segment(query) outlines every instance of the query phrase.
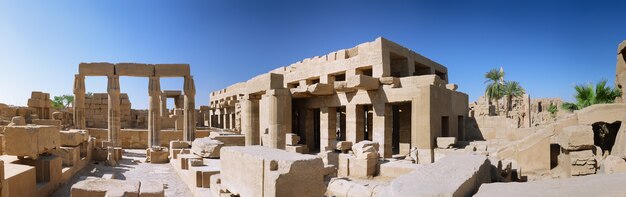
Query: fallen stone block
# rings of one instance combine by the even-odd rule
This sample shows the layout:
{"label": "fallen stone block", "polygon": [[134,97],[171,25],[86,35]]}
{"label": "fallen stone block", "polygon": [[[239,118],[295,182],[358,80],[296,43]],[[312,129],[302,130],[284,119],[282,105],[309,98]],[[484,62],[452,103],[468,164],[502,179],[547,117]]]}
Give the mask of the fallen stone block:
{"label": "fallen stone block", "polygon": [[350,150],[351,150],[353,144],[351,143],[353,142],[347,141],[338,141],[336,144],[336,150],[338,150],[344,152]]}
{"label": "fallen stone block", "polygon": [[[292,153],[282,150],[259,146],[250,146],[242,147],[232,146],[223,148],[220,160],[221,172],[221,184],[223,188],[233,194],[243,196],[274,196],[278,197],[291,196],[323,196],[326,190],[326,186],[324,182],[324,165],[321,158],[315,156]],[[307,183],[305,184],[292,184],[294,183]]]}
{"label": "fallen stone block", "polygon": [[564,149],[569,150],[577,150],[592,149],[594,146],[594,134],[592,126],[580,125],[572,126],[563,128],[563,131],[559,134],[558,141],[559,145]]}
{"label": "fallen stone block", "polygon": [[11,122],[7,125],[10,126],[24,126],[26,125],[26,121],[24,117],[20,116],[14,116],[13,118],[12,116]]}
{"label": "fallen stone block", "polygon": [[190,143],[186,141],[170,141],[170,149],[187,149],[191,147],[191,143]]}
{"label": "fallen stone block", "polygon": [[80,181],[71,186],[71,196],[80,197],[84,196],[95,197],[114,197],[139,196],[140,182],[136,180],[124,180],[110,179],[92,178],[88,178],[88,179]]}
{"label": "fallen stone block", "polygon": [[287,145],[286,147],[285,145],[285,150],[289,152],[299,153],[304,154],[308,153],[308,147],[305,145]]}
{"label": "fallen stone block", "polygon": [[478,197],[508,196],[515,197],[540,196],[624,196],[626,193],[624,190],[624,180],[626,180],[626,173],[616,173],[618,174],[598,175],[593,175],[577,177],[557,179],[550,179],[518,183],[497,183],[483,184],[478,192],[473,196]]}
{"label": "fallen stone block", "polygon": [[193,141],[192,144],[191,152],[201,157],[208,158],[219,158],[220,156],[220,149],[222,148],[223,144],[222,142],[205,137],[206,138],[198,138]]}
{"label": "fallen stone block", "polygon": [[376,176],[378,173],[378,158],[376,157],[374,158],[361,159],[357,158],[349,158],[349,176],[352,177],[364,178]]}
{"label": "fallen stone block", "polygon": [[420,196],[471,196],[477,191],[481,184],[491,182],[491,165],[489,161],[485,156],[479,155],[450,155],[434,163],[424,165],[415,169],[416,170],[392,180],[384,194],[391,197]]}
{"label": "fallen stone block", "polygon": [[5,153],[8,155],[12,155],[20,157],[26,156],[35,159],[41,154],[49,152],[51,150],[59,147],[60,141],[59,128],[54,126],[30,125],[26,126],[6,126],[4,131],[6,147]]}
{"label": "fallen stone block", "polygon": [[626,161],[623,159],[615,156],[609,155],[603,160],[601,165],[600,167],[600,171],[606,174],[621,173],[626,172]]}
{"label": "fallen stone block", "polygon": [[352,149],[354,153],[357,158],[361,158],[363,159],[371,157],[371,154],[368,153],[373,153],[378,154],[379,148],[379,143],[370,141],[364,140],[357,143],[352,146]]}
{"label": "fallen stone block", "polygon": [[384,185],[378,184],[368,184],[360,182],[350,181],[349,179],[341,178],[334,178],[330,180],[325,196],[344,197],[364,197],[385,196],[384,192],[386,188]]}
{"label": "fallen stone block", "polygon": [[61,158],[63,166],[73,166],[79,162],[80,160],[80,147],[61,147],[58,149],[56,149],[51,152],[52,154],[57,156]]}
{"label": "fallen stone block", "polygon": [[436,141],[437,145],[438,148],[445,149],[453,147],[456,143],[456,137],[437,137]]}
{"label": "fallen stone block", "polygon": [[85,141],[85,130],[70,130],[68,131],[60,131],[60,136],[61,146],[78,146]]}
{"label": "fallen stone block", "polygon": [[36,174],[36,180],[38,183],[45,182],[52,182],[50,181],[56,182],[56,180],[60,180],[62,173],[62,160],[60,157],[52,155],[48,155],[46,156],[42,156],[35,159],[26,158],[15,161],[16,164],[21,164],[31,166],[35,168]]}
{"label": "fallen stone block", "polygon": [[286,140],[286,145],[294,146],[298,145],[299,141],[300,141],[300,137],[296,134],[292,133],[286,133],[286,137],[285,142]]}
{"label": "fallen stone block", "polygon": [[0,161],[0,163],[3,163],[4,175],[2,182],[2,196],[36,196],[37,189],[36,182],[36,171],[34,167],[26,165],[6,163]]}
{"label": "fallen stone block", "polygon": [[148,161],[149,159],[150,163],[168,163],[169,161],[169,153],[168,149],[163,147],[159,148],[152,147],[154,148],[149,148],[147,151]]}

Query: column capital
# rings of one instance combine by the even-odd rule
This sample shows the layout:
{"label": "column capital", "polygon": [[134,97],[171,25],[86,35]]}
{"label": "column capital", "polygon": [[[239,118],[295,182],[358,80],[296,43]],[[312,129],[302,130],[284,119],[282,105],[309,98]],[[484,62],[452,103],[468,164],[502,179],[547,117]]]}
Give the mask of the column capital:
{"label": "column capital", "polygon": [[119,76],[117,75],[110,75],[106,77],[108,77],[108,81],[107,88],[109,94],[114,93],[119,93],[120,91]]}
{"label": "column capital", "polygon": [[85,90],[85,77],[84,75],[76,74],[75,76],[74,85],[74,89],[73,87],[74,94],[78,94],[80,93],[84,94]]}
{"label": "column capital", "polygon": [[154,96],[160,96],[164,93],[161,92],[160,83],[160,78],[158,77],[153,76],[149,77],[149,86],[148,91],[149,95]]}
{"label": "column capital", "polygon": [[193,76],[185,76],[184,79],[184,94],[187,95],[194,95],[196,94],[195,85],[194,81]]}

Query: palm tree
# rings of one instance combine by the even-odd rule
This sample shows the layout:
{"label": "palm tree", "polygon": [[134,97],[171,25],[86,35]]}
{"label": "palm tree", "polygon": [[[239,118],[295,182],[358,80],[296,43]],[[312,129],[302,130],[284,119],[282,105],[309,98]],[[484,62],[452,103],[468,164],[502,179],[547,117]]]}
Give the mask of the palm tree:
{"label": "palm tree", "polygon": [[498,70],[494,68],[485,74],[486,81],[487,85],[485,93],[489,101],[495,100],[496,104],[496,112],[497,114],[499,104],[498,101],[500,99],[504,96],[503,91],[504,82],[503,84],[504,73],[502,70]]}
{"label": "palm tree", "polygon": [[594,104],[609,103],[613,103],[616,97],[621,96],[621,92],[619,89],[606,86],[607,81],[608,80],[604,79],[599,82],[594,87],[593,84],[581,85],[576,85],[575,90],[576,92],[574,96],[576,100],[576,103],[571,103],[567,102],[562,104],[562,108],[567,109],[570,111],[577,110],[587,107]]}
{"label": "palm tree", "polygon": [[503,93],[505,97],[506,95],[507,103],[506,115],[508,118],[509,112],[510,110],[511,112],[512,104],[512,99],[520,97],[525,94],[525,92],[524,88],[519,85],[519,82],[515,81],[505,81],[503,87]]}

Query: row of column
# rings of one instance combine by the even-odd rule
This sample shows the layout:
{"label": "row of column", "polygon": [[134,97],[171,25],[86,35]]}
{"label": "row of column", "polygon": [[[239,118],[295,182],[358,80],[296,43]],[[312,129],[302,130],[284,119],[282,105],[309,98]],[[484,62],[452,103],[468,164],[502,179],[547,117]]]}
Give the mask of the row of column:
{"label": "row of column", "polygon": [[[160,77],[149,77],[149,86],[148,91],[149,95],[148,124],[148,143],[149,147],[161,145],[159,135],[160,130],[162,109],[161,105],[163,97],[161,93],[160,84]],[[119,75],[108,76],[107,90],[108,96],[108,142],[117,147],[121,146],[119,133],[121,129],[120,104],[120,92]],[[193,141],[195,138],[195,131],[196,127],[195,120],[195,84],[192,76],[184,76],[184,116],[183,137],[183,141]],[[86,129],[85,118],[85,95],[86,91],[85,84],[85,75],[76,74],[74,84],[74,124],[76,129]]]}
{"label": "row of column", "polygon": [[210,127],[225,129],[236,129],[236,124],[235,107],[230,107],[232,108],[228,108],[211,110],[209,116],[209,123]]}

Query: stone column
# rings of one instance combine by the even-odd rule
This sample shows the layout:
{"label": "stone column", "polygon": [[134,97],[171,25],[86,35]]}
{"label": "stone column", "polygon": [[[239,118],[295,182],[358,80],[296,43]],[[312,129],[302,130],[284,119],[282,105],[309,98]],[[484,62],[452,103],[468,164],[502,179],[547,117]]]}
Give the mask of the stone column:
{"label": "stone column", "polygon": [[268,115],[268,134],[267,139],[268,143],[267,145],[272,148],[283,149],[285,148],[285,136],[287,131],[292,132],[290,131],[291,125],[291,98],[289,89],[273,89],[271,90],[267,90],[266,93],[263,97],[267,100],[266,104]]}
{"label": "stone column", "polygon": [[148,148],[151,148],[155,146],[160,146],[160,139],[159,135],[161,127],[161,116],[162,110],[160,110],[162,106],[162,101],[161,97],[163,97],[160,88],[160,81],[159,77],[153,77],[155,76],[149,78],[149,98],[148,121]]}
{"label": "stone column", "polygon": [[224,108],[224,116],[223,114],[224,124],[223,129],[230,129],[231,127],[230,111],[229,108]]}
{"label": "stone column", "polygon": [[121,129],[120,104],[120,93],[119,76],[115,75],[111,76],[108,76],[108,84],[107,88],[108,92],[108,139],[110,143],[117,147],[121,146],[121,143],[119,139],[119,133]]}
{"label": "stone column", "polygon": [[85,83],[85,76],[77,74],[76,76],[75,74],[74,89],[73,87],[74,95],[74,102],[73,106],[74,114],[73,120],[74,118],[74,128],[79,129],[86,129],[85,116],[85,90],[86,92]]}
{"label": "stone column", "polygon": [[364,140],[364,113],[364,109],[362,105],[347,104],[346,107],[346,141],[350,141],[354,143],[358,143],[360,141]]}
{"label": "stone column", "polygon": [[320,110],[320,151],[334,150],[335,148],[337,126],[337,122],[336,108],[332,107],[321,107]]}
{"label": "stone column", "polygon": [[[167,117],[168,115],[167,102],[167,98],[164,93],[160,92],[159,91],[160,97],[160,116],[163,117]],[[159,81],[159,85],[160,86],[160,83]],[[159,89],[161,88],[159,87]]]}
{"label": "stone column", "polygon": [[380,156],[386,158],[392,158],[392,139],[393,121],[393,117],[392,108],[390,104],[382,103],[374,103],[373,106],[372,127],[372,140],[379,143],[380,146],[379,149]]}
{"label": "stone column", "polygon": [[196,94],[194,81],[192,76],[185,76],[184,83],[184,117],[183,140],[186,141],[193,141],[195,138],[195,131],[196,127],[195,122],[195,94]]}

